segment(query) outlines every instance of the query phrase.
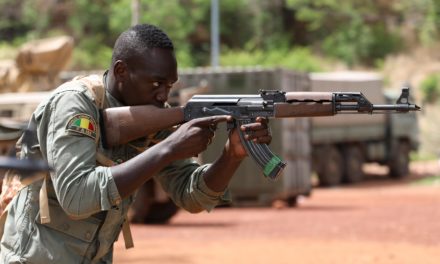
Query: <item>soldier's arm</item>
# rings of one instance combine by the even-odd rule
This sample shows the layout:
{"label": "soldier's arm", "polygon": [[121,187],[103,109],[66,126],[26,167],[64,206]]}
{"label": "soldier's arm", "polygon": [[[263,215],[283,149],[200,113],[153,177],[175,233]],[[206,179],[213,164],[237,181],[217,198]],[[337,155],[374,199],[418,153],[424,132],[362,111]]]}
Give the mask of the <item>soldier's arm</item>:
{"label": "soldier's arm", "polygon": [[153,177],[157,173],[166,166],[175,161],[192,157],[197,155],[206,149],[214,134],[209,127],[223,121],[230,120],[229,116],[215,116],[203,118],[195,119],[182,125],[172,134],[169,137],[133,158],[117,166],[111,167],[111,171],[119,191],[121,197],[125,197],[131,194],[146,181]]}
{"label": "soldier's arm", "polygon": [[67,91],[54,96],[50,103],[45,107],[37,117],[38,121],[38,136],[42,153],[47,158],[49,165],[54,169],[51,173],[51,178],[58,201],[66,213],[77,218],[82,218],[103,210],[108,210],[114,206],[118,205],[121,199],[109,167],[96,166],[96,135],[98,111],[93,102],[82,91]]}
{"label": "soldier's arm", "polygon": [[[223,152],[213,164],[207,164],[200,166],[196,162],[189,160],[184,160],[175,162],[160,172],[156,178],[161,184],[165,190],[176,204],[190,212],[196,213],[205,210],[209,211],[217,205],[231,201],[227,190],[227,186],[231,178],[243,159],[247,156],[246,152],[241,144],[237,131],[233,131],[230,136],[229,140],[226,144]],[[243,131],[254,131],[245,136],[248,140],[254,140],[259,143],[270,143],[271,137],[267,128],[267,119],[257,119],[258,123],[250,124],[239,129]]]}

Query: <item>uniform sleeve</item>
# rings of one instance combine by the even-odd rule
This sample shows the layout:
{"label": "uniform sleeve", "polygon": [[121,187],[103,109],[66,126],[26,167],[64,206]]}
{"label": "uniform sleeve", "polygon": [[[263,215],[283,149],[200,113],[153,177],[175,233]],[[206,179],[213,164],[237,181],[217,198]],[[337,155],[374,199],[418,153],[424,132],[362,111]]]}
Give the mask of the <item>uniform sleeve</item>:
{"label": "uniform sleeve", "polygon": [[161,171],[156,177],[164,189],[178,206],[192,213],[196,213],[204,210],[211,211],[216,205],[223,204],[230,202],[230,196],[228,191],[222,192],[215,192],[207,187],[203,176],[204,172],[209,168],[210,164],[200,165],[191,160],[182,160],[173,163]]}
{"label": "uniform sleeve", "polygon": [[96,166],[96,145],[94,137],[98,135],[93,133],[93,129],[97,134],[99,126],[93,127],[98,119],[98,110],[92,101],[82,92],[68,91],[56,95],[41,115],[38,127],[38,136],[42,153],[46,156],[49,164],[53,169],[51,173],[51,178],[58,201],[66,213],[77,218],[84,218],[103,210],[107,210],[119,204],[121,199],[109,168]]}

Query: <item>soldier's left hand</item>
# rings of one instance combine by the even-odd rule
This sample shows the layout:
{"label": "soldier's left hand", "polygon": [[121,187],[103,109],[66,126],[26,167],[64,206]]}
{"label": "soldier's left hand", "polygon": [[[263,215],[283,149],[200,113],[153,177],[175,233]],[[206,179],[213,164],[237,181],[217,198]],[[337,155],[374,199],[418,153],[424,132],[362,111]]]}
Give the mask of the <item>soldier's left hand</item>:
{"label": "soldier's left hand", "polygon": [[268,126],[269,121],[267,118],[257,117],[256,122],[248,124],[243,125],[240,127],[231,131],[229,135],[229,140],[226,146],[225,150],[230,152],[234,156],[241,159],[247,156],[246,150],[242,144],[239,135],[239,129],[245,136],[245,140],[250,140],[256,143],[263,144],[270,144],[272,137],[270,132],[270,128]]}

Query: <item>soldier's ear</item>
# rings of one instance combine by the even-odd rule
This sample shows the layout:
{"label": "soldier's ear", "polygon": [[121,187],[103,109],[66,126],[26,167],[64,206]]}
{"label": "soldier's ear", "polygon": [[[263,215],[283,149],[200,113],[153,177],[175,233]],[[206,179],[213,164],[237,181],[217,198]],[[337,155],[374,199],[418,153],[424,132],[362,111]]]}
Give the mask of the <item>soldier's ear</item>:
{"label": "soldier's ear", "polygon": [[113,73],[117,83],[123,83],[124,81],[128,76],[128,68],[127,64],[123,61],[121,60],[117,60],[114,65],[113,70],[114,71]]}

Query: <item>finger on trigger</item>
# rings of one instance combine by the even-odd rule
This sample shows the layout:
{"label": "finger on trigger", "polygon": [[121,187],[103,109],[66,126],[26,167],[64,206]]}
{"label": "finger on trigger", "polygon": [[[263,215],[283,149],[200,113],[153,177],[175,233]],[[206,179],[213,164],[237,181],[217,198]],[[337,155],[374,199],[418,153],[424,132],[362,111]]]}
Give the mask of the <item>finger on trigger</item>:
{"label": "finger on trigger", "polygon": [[269,119],[265,117],[260,117],[260,116],[256,118],[256,122],[262,123],[263,124],[267,124],[269,123]]}
{"label": "finger on trigger", "polygon": [[240,128],[241,131],[247,132],[251,130],[251,128],[247,125],[241,125]]}
{"label": "finger on trigger", "polygon": [[215,116],[211,117],[213,118],[211,122],[213,124],[217,124],[221,122],[227,122],[232,121],[232,117],[227,115],[224,115],[220,116]]}
{"label": "finger on trigger", "polygon": [[231,117],[227,115],[218,115],[220,116],[215,116],[203,117],[195,119],[194,118],[196,124],[200,126],[208,126],[213,124],[217,124],[221,122],[229,121]]}

